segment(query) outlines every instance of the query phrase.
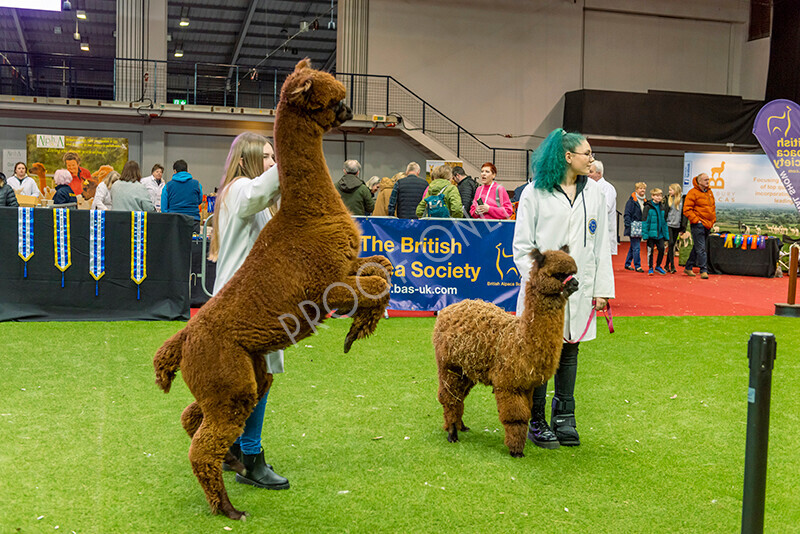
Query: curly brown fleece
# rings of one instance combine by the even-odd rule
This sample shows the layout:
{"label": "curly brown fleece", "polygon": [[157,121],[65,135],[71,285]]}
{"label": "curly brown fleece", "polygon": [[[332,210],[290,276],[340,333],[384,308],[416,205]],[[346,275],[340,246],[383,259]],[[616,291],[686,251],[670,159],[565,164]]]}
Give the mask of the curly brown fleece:
{"label": "curly brown fleece", "polygon": [[564,311],[568,296],[577,289],[577,280],[568,278],[578,272],[574,260],[563,250],[540,253],[534,249],[533,254],[535,261],[531,270],[525,298],[525,310],[521,316],[514,317],[495,305],[481,300],[467,300],[448,306],[439,313],[433,332],[433,341],[438,369],[439,383],[438,398],[443,407],[444,426],[450,442],[458,442],[458,430],[469,430],[463,423],[464,400],[475,383],[493,386],[501,422],[505,430],[505,443],[513,457],[522,457],[525,444],[527,423],[531,413],[533,390],[553,376],[558,366],[563,338]]}
{"label": "curly brown fleece", "polygon": [[192,441],[188,457],[213,513],[220,512],[233,519],[240,519],[245,513],[234,508],[227,495],[220,470],[223,458],[242,475],[245,467],[226,451],[242,431],[246,419],[273,379],[267,371],[263,354],[287,347],[315,332],[329,310],[349,311],[354,320],[345,340],[345,353],[355,339],[361,339],[373,333],[388,303],[392,265],[385,257],[357,258],[361,235],[335,189],[322,150],[322,134],[353,116],[344,103],[345,87],[329,74],[311,69],[308,60],[302,60],[283,85],[274,131],[282,199],[280,209],[264,228],[242,266],[216,296],[206,303],[184,328],[165,343],[153,358],[157,384],[167,393],[178,368],[196,401],[185,408],[181,420]]}

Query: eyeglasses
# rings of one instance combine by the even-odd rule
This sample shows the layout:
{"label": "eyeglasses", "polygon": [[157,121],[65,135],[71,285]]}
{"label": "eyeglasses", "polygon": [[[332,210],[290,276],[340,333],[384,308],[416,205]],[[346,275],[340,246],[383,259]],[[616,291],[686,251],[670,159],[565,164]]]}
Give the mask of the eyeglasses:
{"label": "eyeglasses", "polygon": [[581,153],[573,152],[569,151],[572,153],[577,155],[581,155],[589,157],[591,159],[595,159],[595,155],[593,152],[589,151]]}

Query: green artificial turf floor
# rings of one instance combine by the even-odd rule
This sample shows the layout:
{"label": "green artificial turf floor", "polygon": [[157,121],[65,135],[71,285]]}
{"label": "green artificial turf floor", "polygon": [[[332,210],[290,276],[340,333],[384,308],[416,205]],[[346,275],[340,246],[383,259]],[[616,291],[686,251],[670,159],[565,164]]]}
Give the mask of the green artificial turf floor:
{"label": "green artificial turf floor", "polygon": [[778,342],[772,392],[766,508],[766,532],[800,532],[800,494],[796,490],[800,460],[800,381],[796,319],[768,317],[617,317],[615,333],[581,345],[577,395],[581,447],[547,451],[528,444],[525,459],[509,457],[490,388],[478,385],[466,400],[465,421],[470,428],[456,445],[448,443],[442,429],[435,363],[430,338],[434,319],[395,318],[381,322],[374,337],[356,343],[348,356],[340,351],[349,320],[329,320],[324,330],[287,351],[286,373],[277,376],[269,400],[263,438],[267,458],[293,485],[288,491],[267,491],[237,484],[229,472],[225,479],[233,504],[251,514],[245,523],[211,515],[187,460],[189,441],[179,423],[180,412],[192,399],[179,375],[169,396],[153,385],[152,355],[182,322],[0,323],[3,351],[0,360],[0,532],[132,533],[265,532],[734,532],[740,529],[748,387],[747,339],[752,331],[773,332]]}

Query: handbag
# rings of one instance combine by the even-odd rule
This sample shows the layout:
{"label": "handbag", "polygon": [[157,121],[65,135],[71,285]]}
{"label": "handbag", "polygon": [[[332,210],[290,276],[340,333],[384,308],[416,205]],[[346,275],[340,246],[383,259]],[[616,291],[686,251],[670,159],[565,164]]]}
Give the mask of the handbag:
{"label": "handbag", "polygon": [[642,235],[642,221],[632,221],[631,224],[630,236],[633,237],[641,237]]}

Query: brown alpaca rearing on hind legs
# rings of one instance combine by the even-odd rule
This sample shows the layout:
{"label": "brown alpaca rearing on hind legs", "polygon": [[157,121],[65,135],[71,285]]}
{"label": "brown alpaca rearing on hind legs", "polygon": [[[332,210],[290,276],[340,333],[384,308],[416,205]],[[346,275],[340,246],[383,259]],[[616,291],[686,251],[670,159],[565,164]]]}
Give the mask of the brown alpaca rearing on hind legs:
{"label": "brown alpaca rearing on hind legs", "polygon": [[553,377],[559,363],[563,340],[564,312],[568,297],[579,288],[576,278],[577,266],[565,247],[561,250],[542,253],[534,249],[532,254],[535,261],[531,270],[526,296],[525,310],[521,316],[513,317],[497,306],[481,300],[466,300],[446,307],[438,315],[433,334],[433,339],[439,379],[438,398],[443,407],[444,426],[450,442],[458,442],[458,431],[470,430],[463,423],[464,401],[475,382],[493,386],[500,420],[505,430],[505,443],[513,457],[523,457],[528,421],[531,415],[533,389]]}
{"label": "brown alpaca rearing on hind legs", "polygon": [[233,507],[225,490],[221,468],[223,459],[237,472],[244,475],[244,467],[228,450],[241,433],[246,419],[270,386],[273,377],[268,372],[263,354],[285,348],[312,334],[329,310],[340,310],[354,318],[343,345],[346,353],[354,341],[372,334],[388,303],[392,266],[386,257],[357,258],[361,235],[335,188],[322,152],[322,134],[353,117],[344,101],[346,88],[329,74],[311,69],[308,60],[302,60],[283,85],[274,128],[275,149],[279,159],[281,208],[262,230],[248,257],[233,277],[186,325],[163,345],[154,358],[156,383],[167,393],[178,369],[196,400],[185,409],[180,420],[192,440],[188,457],[213,513],[222,513],[235,520],[246,515]]}

